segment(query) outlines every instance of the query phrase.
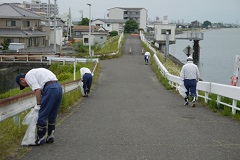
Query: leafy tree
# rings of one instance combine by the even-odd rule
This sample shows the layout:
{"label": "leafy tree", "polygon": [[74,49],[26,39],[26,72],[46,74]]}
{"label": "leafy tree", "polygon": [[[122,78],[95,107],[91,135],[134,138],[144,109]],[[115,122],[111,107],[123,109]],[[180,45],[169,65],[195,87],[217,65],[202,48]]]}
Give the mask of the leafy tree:
{"label": "leafy tree", "polygon": [[203,28],[208,28],[212,26],[212,23],[209,21],[207,20],[203,22],[202,27]]}
{"label": "leafy tree", "polygon": [[132,19],[131,19],[127,21],[126,22],[124,28],[124,32],[127,33],[136,32],[134,31],[138,30],[139,27],[136,21]]}
{"label": "leafy tree", "polygon": [[87,26],[89,25],[89,19],[87,18],[83,18],[81,22],[78,23],[78,25],[82,25]]}
{"label": "leafy tree", "polygon": [[3,43],[0,44],[3,46],[3,50],[8,50],[9,48],[9,42],[6,40],[5,39]]}
{"label": "leafy tree", "polygon": [[119,35],[118,34],[118,32],[116,31],[113,31],[109,32],[109,33],[111,37]]}

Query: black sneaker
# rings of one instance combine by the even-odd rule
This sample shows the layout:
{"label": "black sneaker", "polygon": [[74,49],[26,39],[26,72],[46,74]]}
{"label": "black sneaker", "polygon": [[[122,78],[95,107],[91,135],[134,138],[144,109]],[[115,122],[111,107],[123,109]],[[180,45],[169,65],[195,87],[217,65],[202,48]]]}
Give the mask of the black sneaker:
{"label": "black sneaker", "polygon": [[188,98],[184,98],[185,101],[184,106],[188,105],[189,103],[188,102]]}
{"label": "black sneaker", "polygon": [[196,104],[196,97],[193,97],[192,103],[192,107],[195,107],[196,106],[195,102]]}
{"label": "black sneaker", "polygon": [[52,143],[54,142],[54,137],[50,136],[48,138],[47,136],[46,143],[49,143],[47,144]]}
{"label": "black sneaker", "polygon": [[45,141],[45,136],[40,139],[37,138],[35,142],[35,143],[28,145],[31,146],[39,146],[45,144],[46,140]]}

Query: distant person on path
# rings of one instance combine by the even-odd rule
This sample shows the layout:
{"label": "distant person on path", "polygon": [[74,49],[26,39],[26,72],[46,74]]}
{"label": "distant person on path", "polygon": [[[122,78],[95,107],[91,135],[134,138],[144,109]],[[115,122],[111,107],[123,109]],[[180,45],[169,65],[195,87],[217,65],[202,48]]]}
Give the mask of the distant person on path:
{"label": "distant person on path", "polygon": [[144,48],[142,48],[142,54],[144,54]]}
{"label": "distant person on path", "polygon": [[[56,120],[62,97],[62,88],[58,81],[58,80],[54,73],[53,74],[50,70],[43,68],[35,68],[37,69],[32,69],[26,73],[22,73],[16,76],[16,83],[20,86],[20,90],[22,90],[26,87],[30,87],[35,93],[36,99],[37,104],[35,105],[34,109],[38,110],[39,108],[39,116],[37,122],[37,134],[35,144],[31,144],[34,145],[41,145],[45,143],[53,143],[54,141],[54,136]],[[46,138],[46,131],[48,132]],[[48,125],[47,123],[48,120]]]}
{"label": "distant person on path", "polygon": [[90,92],[92,81],[92,74],[91,70],[85,67],[83,67],[80,69],[81,79],[81,80],[83,83],[84,96],[82,97],[88,97]]}
{"label": "distant person on path", "polygon": [[133,53],[132,52],[131,46],[129,49],[129,54]]}
{"label": "distant person on path", "polygon": [[188,105],[189,101],[189,96],[193,97],[192,98],[192,107],[195,107],[195,103],[197,99],[196,89],[198,80],[199,80],[200,76],[200,75],[199,71],[198,66],[193,63],[193,59],[192,57],[188,57],[187,59],[187,63],[184,65],[183,66],[181,70],[180,75],[181,80],[183,80],[184,85],[187,91],[186,94],[187,95],[184,99],[185,101],[184,105]]}
{"label": "distant person on path", "polygon": [[145,64],[148,64],[149,60],[151,55],[150,52],[146,51],[148,52],[145,52],[144,57]]}

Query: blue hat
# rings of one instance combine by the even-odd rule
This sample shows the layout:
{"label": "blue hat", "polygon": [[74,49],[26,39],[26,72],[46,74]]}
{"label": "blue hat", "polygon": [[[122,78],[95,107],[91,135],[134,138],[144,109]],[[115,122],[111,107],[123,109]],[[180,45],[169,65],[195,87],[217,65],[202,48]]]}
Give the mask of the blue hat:
{"label": "blue hat", "polygon": [[25,73],[22,73],[16,76],[16,83],[20,86],[20,90],[23,90],[25,87],[20,84],[20,78],[25,78],[26,73],[25,75]]}

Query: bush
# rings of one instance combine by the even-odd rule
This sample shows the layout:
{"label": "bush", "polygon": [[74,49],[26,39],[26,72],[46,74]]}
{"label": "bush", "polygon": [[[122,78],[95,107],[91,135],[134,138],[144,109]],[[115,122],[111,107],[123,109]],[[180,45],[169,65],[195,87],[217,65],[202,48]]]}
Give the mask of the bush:
{"label": "bush", "polygon": [[113,31],[109,32],[109,34],[111,37],[119,35],[118,34],[118,32],[116,31]]}

